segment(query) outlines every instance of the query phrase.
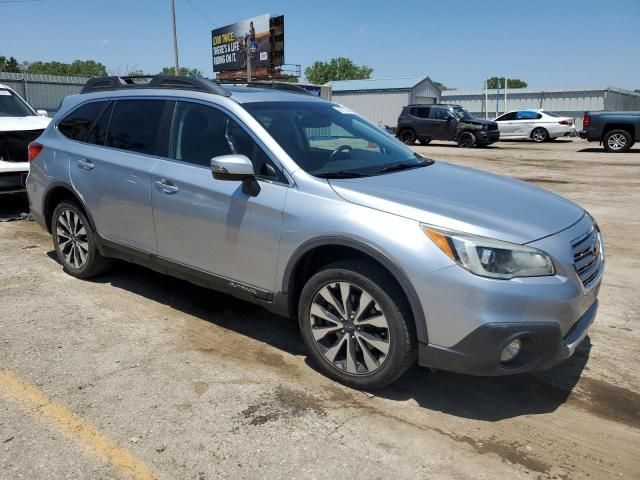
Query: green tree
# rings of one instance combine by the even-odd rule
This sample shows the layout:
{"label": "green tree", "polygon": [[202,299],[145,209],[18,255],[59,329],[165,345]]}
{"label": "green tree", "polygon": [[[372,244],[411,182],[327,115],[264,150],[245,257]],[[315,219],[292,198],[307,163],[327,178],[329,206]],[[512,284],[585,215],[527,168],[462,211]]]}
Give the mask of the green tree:
{"label": "green tree", "polygon": [[[499,88],[504,89],[505,83],[505,79],[502,77],[497,77],[493,76],[487,80],[487,89],[494,89]],[[515,79],[507,78],[507,87],[510,89],[526,88],[529,85],[524,81],[519,79]]]}
{"label": "green tree", "polygon": [[436,81],[432,83],[436,86],[441,90],[455,90],[455,88],[447,87],[444,83]]}
{"label": "green tree", "polygon": [[3,56],[0,56],[0,72],[9,72],[18,73],[22,71],[20,63],[18,62],[16,58],[12,57],[7,58]]}
{"label": "green tree", "polygon": [[[196,77],[202,77],[203,75],[201,71],[195,68],[191,69],[184,67],[180,67],[179,72],[179,76]],[[160,73],[160,74],[165,75],[175,75],[175,67],[164,67]]]}
{"label": "green tree", "polygon": [[351,59],[342,57],[333,58],[328,62],[315,61],[311,66],[306,68],[304,72],[307,79],[312,83],[318,85],[322,85],[330,81],[341,80],[367,79],[371,76],[373,69],[365,65],[361,66],[356,65]]}
{"label": "green tree", "polygon": [[278,79],[277,81],[279,82],[294,83],[294,84],[299,83],[299,78],[295,76],[291,75],[284,77]]}
{"label": "green tree", "polygon": [[104,64],[91,60],[76,60],[70,64],[55,61],[47,62],[38,61],[26,64],[26,71],[29,73],[57,75],[90,77],[107,76],[107,70]]}

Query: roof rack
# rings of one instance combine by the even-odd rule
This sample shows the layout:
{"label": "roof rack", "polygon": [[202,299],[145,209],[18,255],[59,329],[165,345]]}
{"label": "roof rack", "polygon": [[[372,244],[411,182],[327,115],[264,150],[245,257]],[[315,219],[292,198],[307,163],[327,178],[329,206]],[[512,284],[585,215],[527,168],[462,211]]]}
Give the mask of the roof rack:
{"label": "roof rack", "polygon": [[257,81],[235,80],[225,80],[217,82],[222,85],[236,85],[259,88],[268,88],[276,90],[288,91],[289,92],[315,96],[300,86],[292,83],[272,81]]}
{"label": "roof rack", "polygon": [[81,90],[81,94],[102,91],[132,89],[147,89],[151,88],[192,90],[215,94],[227,97],[231,96],[230,92],[222,87],[214,81],[203,78],[195,78],[179,76],[161,75],[156,75],[148,76],[142,75],[140,76],[120,76],[98,77],[89,79]]}

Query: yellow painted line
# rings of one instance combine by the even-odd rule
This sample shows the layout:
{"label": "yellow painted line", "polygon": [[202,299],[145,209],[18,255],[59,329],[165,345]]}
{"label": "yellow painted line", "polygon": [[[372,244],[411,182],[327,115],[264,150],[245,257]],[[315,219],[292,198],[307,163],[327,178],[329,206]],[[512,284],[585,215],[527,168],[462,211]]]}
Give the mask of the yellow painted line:
{"label": "yellow painted line", "polygon": [[133,478],[143,480],[153,480],[161,478],[139,459],[110,439],[105,436],[95,427],[77,417],[63,406],[49,399],[42,391],[19,378],[16,374],[8,370],[0,370],[0,393],[7,397],[33,417],[49,424],[63,434],[77,441],[90,453],[107,461]]}

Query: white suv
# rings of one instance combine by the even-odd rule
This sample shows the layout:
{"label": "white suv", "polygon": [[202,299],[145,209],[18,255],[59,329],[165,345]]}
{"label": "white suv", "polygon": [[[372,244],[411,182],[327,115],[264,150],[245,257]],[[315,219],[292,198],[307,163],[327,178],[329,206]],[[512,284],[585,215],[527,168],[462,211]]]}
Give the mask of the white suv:
{"label": "white suv", "polygon": [[45,110],[36,111],[12,89],[0,83],[0,194],[20,192],[25,190],[25,182],[29,169],[27,148],[29,143],[37,138],[44,130],[50,121]]}

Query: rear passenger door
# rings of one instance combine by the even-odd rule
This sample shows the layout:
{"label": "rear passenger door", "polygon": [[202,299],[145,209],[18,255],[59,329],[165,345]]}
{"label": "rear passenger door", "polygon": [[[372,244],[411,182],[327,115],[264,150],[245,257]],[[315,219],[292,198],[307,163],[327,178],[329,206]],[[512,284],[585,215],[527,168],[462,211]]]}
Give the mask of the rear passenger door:
{"label": "rear passenger door", "polygon": [[532,130],[536,127],[537,123],[542,116],[542,115],[537,112],[533,111],[518,111],[514,123],[514,135],[520,137],[530,137]]}
{"label": "rear passenger door", "polygon": [[433,138],[432,126],[429,117],[429,107],[420,107],[411,107],[411,113],[414,118],[414,123],[416,127],[416,134],[419,139]]}
{"label": "rear passenger door", "polygon": [[[255,295],[273,291],[284,206],[289,184],[280,167],[257,140],[241,123],[228,112],[214,106],[188,101],[177,101],[175,110],[168,158],[159,160],[153,171],[153,207],[159,256],[177,263],[214,275],[228,287],[239,288]],[[211,158],[229,154],[244,154],[252,161],[261,190],[255,197],[245,194],[239,181],[214,180],[210,169]]]}
{"label": "rear passenger door", "polygon": [[159,99],[127,99],[110,101],[81,143],[77,145],[69,163],[71,181],[76,190],[80,193],[94,220],[97,230],[104,239],[150,253],[156,253],[156,243],[151,204],[151,172],[158,158],[158,154],[166,150],[166,135],[162,135],[164,121],[167,125],[167,101]]}
{"label": "rear passenger door", "polygon": [[441,140],[451,140],[455,138],[456,121],[452,119],[448,109],[444,108],[431,108],[430,115],[431,128],[433,133],[433,138]]}

